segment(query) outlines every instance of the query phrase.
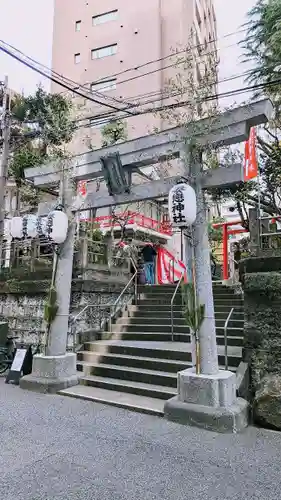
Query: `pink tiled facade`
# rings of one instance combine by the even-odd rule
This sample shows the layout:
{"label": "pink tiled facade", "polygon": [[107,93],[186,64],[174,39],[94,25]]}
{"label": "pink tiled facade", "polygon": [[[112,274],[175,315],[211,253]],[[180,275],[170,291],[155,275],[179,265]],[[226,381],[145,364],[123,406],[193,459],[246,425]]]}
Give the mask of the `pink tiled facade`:
{"label": "pink tiled facade", "polygon": [[[101,79],[108,80],[103,89],[96,85],[93,89],[93,97],[116,106],[120,110],[133,100],[138,103],[142,103],[142,109],[148,106],[159,106],[172,101],[161,98],[167,79],[175,75],[175,68],[162,69],[171,64],[171,58],[163,59],[176,50],[183,50],[190,41],[191,32],[193,44],[212,47],[211,41],[216,39],[216,26],[213,0],[66,0],[55,0],[53,51],[53,70],[90,89],[92,84]],[[100,145],[101,119],[87,120],[81,123],[89,126],[79,128],[72,146],[73,152],[78,153]],[[159,116],[150,114],[127,119],[128,134],[129,138],[138,137],[167,126]],[[77,98],[77,117],[92,117],[112,111],[103,106]],[[63,91],[58,86],[53,85],[53,91]],[[136,77],[148,72],[152,73],[141,78]],[[145,102],[158,99],[154,104]],[[157,61],[148,65],[148,61]],[[99,97],[94,90],[101,93]]]}

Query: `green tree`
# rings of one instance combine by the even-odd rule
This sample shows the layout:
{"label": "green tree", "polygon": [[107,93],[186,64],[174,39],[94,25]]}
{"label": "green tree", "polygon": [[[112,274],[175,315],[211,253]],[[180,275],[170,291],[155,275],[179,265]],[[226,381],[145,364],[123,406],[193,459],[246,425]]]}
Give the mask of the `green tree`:
{"label": "green tree", "polygon": [[13,116],[29,127],[33,124],[39,132],[41,140],[45,147],[50,146],[60,146],[71,141],[75,128],[75,124],[72,119],[72,104],[70,100],[59,94],[49,94],[39,86],[35,94],[24,98],[16,99],[12,108]]}
{"label": "green tree", "polygon": [[214,217],[210,223],[209,221],[208,231],[209,229],[209,239],[211,247],[214,248],[221,243],[222,243],[223,237],[223,231],[221,227],[219,228],[214,228],[213,225],[217,223],[225,222],[225,219],[222,217]]}
{"label": "green tree", "polygon": [[112,121],[111,121],[103,127],[101,132],[102,136],[102,147],[105,147],[116,144],[120,142],[126,141],[128,137],[127,129],[127,125],[125,121],[123,120],[114,120]]}
{"label": "green tree", "polygon": [[75,129],[75,125],[72,119],[72,105],[70,100],[58,94],[49,94],[39,86],[35,94],[27,97],[21,96],[17,96],[11,103],[12,122],[11,141],[11,158],[9,166],[9,174],[15,181],[17,189],[17,211],[22,201],[36,207],[39,199],[39,190],[30,185],[25,181],[24,172],[26,168],[31,167],[39,166],[49,161],[53,156],[60,157],[64,154],[64,145],[71,141]]}
{"label": "green tree", "polygon": [[[280,79],[281,73],[281,68],[280,64],[281,58],[281,4],[280,0],[258,0],[255,5],[248,13],[248,20],[245,25],[246,31],[246,35],[241,44],[244,50],[244,54],[245,60],[251,63],[252,69],[248,77],[248,81],[255,84],[268,84]],[[266,92],[279,102],[280,99],[281,81],[275,85],[268,87]]]}

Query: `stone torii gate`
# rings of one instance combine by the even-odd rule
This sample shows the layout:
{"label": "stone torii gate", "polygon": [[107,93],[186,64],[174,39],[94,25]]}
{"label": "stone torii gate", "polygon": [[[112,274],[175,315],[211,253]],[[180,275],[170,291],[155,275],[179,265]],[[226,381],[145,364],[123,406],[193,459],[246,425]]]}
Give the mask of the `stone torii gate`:
{"label": "stone torii gate", "polygon": [[[201,416],[200,405],[212,409],[230,406],[229,427],[237,426],[236,416],[243,427],[246,405],[237,405],[235,393],[235,376],[230,372],[220,372],[218,365],[212,284],[210,265],[210,252],[203,189],[219,187],[226,187],[243,181],[243,167],[239,164],[235,164],[230,167],[204,171],[200,157],[185,159],[186,141],[190,136],[203,151],[207,145],[222,146],[234,144],[248,139],[250,128],[268,121],[274,111],[269,100],[262,100],[225,112],[217,117],[200,120],[185,127],[177,127],[154,135],[150,135],[116,145],[93,151],[73,157],[69,168],[73,169],[73,179],[77,181],[94,179],[102,177],[101,158],[118,152],[124,169],[129,175],[161,161],[179,158],[185,165],[184,175],[195,188],[197,197],[197,218],[193,228],[196,277],[196,289],[198,302],[205,305],[205,313],[206,317],[200,330],[200,358],[201,372],[199,376],[189,370],[182,372],[179,377],[179,397],[166,403],[166,414],[168,418],[185,421],[200,421]],[[35,388],[45,386],[45,390],[52,391],[77,383],[75,354],[66,354],[74,239],[74,234],[71,230],[58,263],[56,284],[59,307],[58,313],[51,327],[50,335],[49,356],[35,356],[32,374],[21,379],[21,386]],[[81,200],[68,198],[66,208],[74,212],[124,204],[167,196],[169,191],[180,177],[173,177],[162,180],[152,181],[130,187],[131,192],[110,196],[106,190],[88,193],[81,209]],[[60,175],[56,164],[26,169],[25,178],[33,181],[35,186],[44,187],[60,182]],[[213,412],[207,412],[212,422],[214,418]],[[221,412],[217,411],[216,418],[220,417]]]}

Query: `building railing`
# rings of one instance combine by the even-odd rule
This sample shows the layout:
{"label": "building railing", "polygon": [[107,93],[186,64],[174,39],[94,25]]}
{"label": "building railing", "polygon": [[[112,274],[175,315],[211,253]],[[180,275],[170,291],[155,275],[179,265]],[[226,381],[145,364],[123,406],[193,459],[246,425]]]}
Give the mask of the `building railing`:
{"label": "building railing", "polygon": [[151,230],[168,236],[172,236],[172,229],[171,225],[169,221],[164,221],[160,222],[150,217],[148,217],[137,212],[131,212],[129,211],[125,213],[118,213],[114,216],[104,216],[96,217],[93,222],[97,223],[101,228],[115,228],[120,227],[120,223],[129,226],[136,225],[145,229]]}
{"label": "building railing", "polygon": [[38,240],[28,240],[7,242],[3,245],[0,257],[0,269],[4,269],[8,270],[14,268],[24,268],[28,269],[32,272],[37,270],[49,268],[52,269],[53,261],[53,255],[54,247],[52,243],[46,239]]}
{"label": "building railing", "polygon": [[103,242],[99,241],[93,241],[91,238],[83,237],[76,240],[75,244],[74,257],[74,267],[85,269],[92,267],[96,265],[108,265],[108,249],[107,245]]}
{"label": "building railing", "polygon": [[281,249],[281,229],[278,228],[277,223],[281,224],[281,216],[261,216],[259,219],[259,230],[260,248],[267,250],[272,249]]}

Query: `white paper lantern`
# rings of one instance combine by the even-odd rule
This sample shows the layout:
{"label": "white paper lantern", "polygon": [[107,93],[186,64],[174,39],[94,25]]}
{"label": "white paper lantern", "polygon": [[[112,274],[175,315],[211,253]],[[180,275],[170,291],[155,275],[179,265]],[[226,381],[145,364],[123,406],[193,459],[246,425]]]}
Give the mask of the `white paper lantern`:
{"label": "white paper lantern", "polygon": [[23,217],[23,222],[25,226],[26,224],[26,237],[29,238],[34,238],[38,237],[37,218],[37,216],[32,214],[28,214]]}
{"label": "white paper lantern", "polygon": [[169,204],[168,202],[170,220],[171,220],[173,226],[178,227],[182,227],[190,225],[194,223],[196,219],[197,210],[196,203],[196,195],[194,189],[189,185],[185,183],[175,185],[170,191],[169,194]]}
{"label": "white paper lantern", "polygon": [[13,238],[18,239],[22,239],[23,237],[23,218],[21,217],[14,217],[11,219],[10,228],[10,234]]}
{"label": "white paper lantern", "polygon": [[66,240],[68,229],[68,218],[65,212],[54,210],[48,215],[46,227],[47,235],[54,243],[58,244],[62,244]]}

